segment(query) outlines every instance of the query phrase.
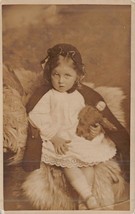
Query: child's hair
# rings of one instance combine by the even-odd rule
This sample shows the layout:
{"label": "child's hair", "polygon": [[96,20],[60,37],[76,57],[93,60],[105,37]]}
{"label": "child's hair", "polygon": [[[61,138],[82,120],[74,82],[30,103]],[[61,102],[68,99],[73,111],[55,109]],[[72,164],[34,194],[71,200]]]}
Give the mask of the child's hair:
{"label": "child's hair", "polygon": [[71,59],[72,61],[72,65],[74,69],[77,73],[80,78],[78,78],[78,82],[76,83],[75,84],[72,91],[76,89],[77,88],[79,84],[78,84],[82,78],[83,77],[85,76],[84,64],[82,63],[82,59],[80,54],[78,50],[73,46],[69,44],[61,43],[63,44],[58,44],[53,47],[48,49],[47,54],[48,54],[45,59],[41,61],[42,66],[44,71],[44,78],[49,81],[50,85],[51,83],[51,74],[52,70],[58,66],[59,64],[59,60],[61,55],[62,56],[68,61]]}

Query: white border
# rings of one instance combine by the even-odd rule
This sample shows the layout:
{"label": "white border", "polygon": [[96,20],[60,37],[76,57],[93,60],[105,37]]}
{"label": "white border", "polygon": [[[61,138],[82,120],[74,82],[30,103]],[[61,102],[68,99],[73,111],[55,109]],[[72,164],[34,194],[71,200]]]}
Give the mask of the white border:
{"label": "white border", "polygon": [[135,0],[77,0],[79,1],[75,0],[38,0],[40,1],[36,0],[2,0],[1,3],[2,5],[7,4],[11,5],[14,4],[39,4],[37,5],[42,4],[61,4],[59,5],[64,4],[84,4],[99,5],[97,4],[103,5],[107,4],[108,5],[133,5],[131,4],[135,3]]}

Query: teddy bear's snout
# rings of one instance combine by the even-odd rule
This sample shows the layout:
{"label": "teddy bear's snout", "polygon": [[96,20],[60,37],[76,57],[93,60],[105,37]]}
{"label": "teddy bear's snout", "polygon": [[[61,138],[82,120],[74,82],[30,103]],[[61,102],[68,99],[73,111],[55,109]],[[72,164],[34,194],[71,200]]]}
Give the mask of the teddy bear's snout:
{"label": "teddy bear's snout", "polygon": [[88,139],[90,134],[90,129],[86,126],[82,125],[84,126],[82,126],[79,124],[76,130],[76,134],[80,137],[85,137],[83,138]]}
{"label": "teddy bear's snout", "polygon": [[76,130],[76,134],[79,136],[83,136],[84,134],[84,129],[83,128],[78,126]]}
{"label": "teddy bear's snout", "polygon": [[76,134],[80,137],[83,137],[88,140],[92,140],[93,138],[91,135],[91,134],[90,130],[83,128],[85,127],[78,126],[76,130]]}

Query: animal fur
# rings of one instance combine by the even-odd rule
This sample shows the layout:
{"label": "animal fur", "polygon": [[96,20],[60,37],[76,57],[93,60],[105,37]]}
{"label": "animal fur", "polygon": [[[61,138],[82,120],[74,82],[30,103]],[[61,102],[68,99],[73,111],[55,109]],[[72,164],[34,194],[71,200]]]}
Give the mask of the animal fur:
{"label": "animal fur", "polygon": [[[70,192],[67,191],[70,189],[65,181],[66,181],[64,175],[60,169],[47,166],[46,164],[42,163],[41,168],[30,173],[25,182],[23,183],[22,188],[24,193],[33,206],[37,209],[50,210],[54,210],[54,209],[58,210],[62,209],[63,210],[74,210],[77,206],[78,196],[74,193],[73,195],[73,190]],[[121,175],[121,171],[118,165],[114,160],[110,160],[100,164],[94,167],[95,175],[94,183],[93,192],[99,204],[99,208],[108,210],[113,208],[114,203],[115,205],[116,197],[120,199],[121,196],[125,190],[125,182]],[[53,168],[55,171],[55,173],[52,172]],[[113,187],[115,184],[115,192]]]}
{"label": "animal fur", "polygon": [[4,112],[3,117],[3,128],[4,132],[3,133],[4,141],[3,145],[5,153],[6,151],[10,151],[14,153],[16,155],[11,158],[10,163],[11,164],[15,163],[15,164],[21,161],[23,157],[23,154],[26,143],[27,133],[28,122],[26,112],[26,110],[22,103],[22,98],[19,93],[19,92],[9,86],[10,87],[4,87],[3,90],[3,108]]}
{"label": "animal fur", "polygon": [[104,99],[109,108],[118,120],[123,126],[126,126],[125,115],[124,110],[123,112],[122,104],[124,100],[125,98],[126,100],[126,96],[123,92],[121,88],[117,87],[109,87],[105,86],[95,87],[96,86],[92,83],[86,82],[82,83],[87,86],[92,88],[100,94]]}
{"label": "animal fur", "polygon": [[15,73],[14,70],[7,65],[4,65],[3,68],[3,82],[4,88],[5,86],[10,87],[14,89],[19,92],[20,95],[23,96],[24,92],[23,86],[22,85]]}
{"label": "animal fur", "polygon": [[30,70],[26,70],[23,68],[19,68],[21,69],[14,69],[14,72],[18,79],[21,83],[24,90],[25,94],[23,97],[23,104],[26,105],[33,92],[37,88],[43,83],[43,73],[42,71],[35,73],[37,72],[31,72]]}
{"label": "animal fur", "polygon": [[[51,166],[51,167],[43,163],[42,162],[40,169],[38,169],[34,171],[29,175],[24,183],[23,182],[22,189],[23,191],[31,203],[36,209],[51,210],[72,210],[76,209],[76,202],[75,197],[73,200],[73,194],[71,195],[69,186],[65,179],[64,175],[61,170],[61,169]],[[74,196],[76,197],[75,193]]]}
{"label": "animal fur", "polygon": [[[110,160],[103,163],[97,164],[99,165],[95,166],[95,175],[93,192],[98,200],[99,203],[101,208],[104,209],[113,209],[113,207],[116,201],[116,199],[120,198],[123,193],[124,193],[125,189],[125,180],[123,179],[119,165],[113,160]],[[114,186],[117,187],[114,192]]]}

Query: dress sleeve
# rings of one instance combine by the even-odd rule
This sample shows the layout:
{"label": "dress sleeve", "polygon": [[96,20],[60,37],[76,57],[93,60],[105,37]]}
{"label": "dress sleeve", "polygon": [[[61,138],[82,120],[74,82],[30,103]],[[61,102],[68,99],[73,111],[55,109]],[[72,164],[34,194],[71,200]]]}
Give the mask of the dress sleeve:
{"label": "dress sleeve", "polygon": [[53,121],[51,117],[50,109],[51,109],[50,99],[50,95],[49,92],[42,97],[33,109],[34,110],[30,111],[28,119],[32,126],[33,126],[39,129],[40,133],[42,139],[47,140],[45,139],[50,139],[54,136],[55,136],[59,128]]}

